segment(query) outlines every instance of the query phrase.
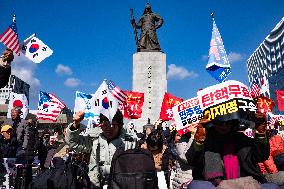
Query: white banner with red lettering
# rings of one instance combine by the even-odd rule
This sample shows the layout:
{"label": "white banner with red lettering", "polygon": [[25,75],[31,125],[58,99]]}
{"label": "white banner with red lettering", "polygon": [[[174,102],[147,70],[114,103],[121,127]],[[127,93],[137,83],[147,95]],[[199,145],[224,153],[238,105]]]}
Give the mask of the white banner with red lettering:
{"label": "white banner with red lettering", "polygon": [[174,119],[176,123],[176,130],[178,131],[179,135],[182,135],[188,132],[195,132],[197,128],[197,125],[199,121],[202,117],[202,110],[200,102],[198,98],[199,97],[195,97],[184,101],[177,105],[172,108],[173,114]]}

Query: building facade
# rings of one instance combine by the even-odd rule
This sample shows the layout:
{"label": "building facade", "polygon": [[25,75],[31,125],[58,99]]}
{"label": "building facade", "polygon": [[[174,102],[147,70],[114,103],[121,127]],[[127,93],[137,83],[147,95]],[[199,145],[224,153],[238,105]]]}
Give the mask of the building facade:
{"label": "building facade", "polygon": [[257,78],[260,86],[261,86],[262,80],[266,78],[268,81],[269,86],[269,90],[263,94],[275,101],[276,107],[273,113],[278,113],[277,102],[276,93],[275,95],[275,90],[284,90],[284,16],[282,19],[269,34],[260,45],[249,58],[247,61],[248,74],[250,85],[252,84],[253,76]]}
{"label": "building facade", "polygon": [[0,89],[0,104],[8,104],[9,102],[9,97],[11,92],[14,92],[20,94],[25,94],[27,98],[28,102],[29,100],[29,91],[30,85],[25,82],[19,78],[14,75],[11,75],[9,80],[8,85],[3,88]]}

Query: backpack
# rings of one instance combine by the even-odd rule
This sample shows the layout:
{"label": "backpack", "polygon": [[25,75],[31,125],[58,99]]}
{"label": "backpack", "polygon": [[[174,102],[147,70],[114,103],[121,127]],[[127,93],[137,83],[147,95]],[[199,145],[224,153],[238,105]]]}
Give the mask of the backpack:
{"label": "backpack", "polygon": [[[79,163],[72,160],[67,160],[65,163],[58,166],[54,169],[51,175],[47,180],[47,188],[50,189],[86,189],[91,187],[91,183],[89,178],[87,174],[88,170],[87,171],[88,166],[82,163]],[[52,160],[57,159],[62,159],[60,158],[56,157]]]}
{"label": "backpack", "polygon": [[51,177],[53,169],[52,171],[52,169],[48,169],[42,172],[33,179],[29,186],[29,189],[47,189],[47,180]]}
{"label": "backpack", "polygon": [[111,167],[108,184],[108,189],[158,189],[158,179],[152,154],[147,150],[143,149],[139,149],[130,149],[125,151],[123,150],[117,150],[114,155],[111,163]]}

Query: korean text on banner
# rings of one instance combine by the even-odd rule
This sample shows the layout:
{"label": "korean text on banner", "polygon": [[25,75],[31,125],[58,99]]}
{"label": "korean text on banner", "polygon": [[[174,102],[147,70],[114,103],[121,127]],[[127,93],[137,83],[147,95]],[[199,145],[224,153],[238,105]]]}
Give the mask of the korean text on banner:
{"label": "korean text on banner", "polygon": [[226,121],[234,119],[241,119],[239,118],[249,119],[249,112],[256,112],[257,108],[254,101],[251,97],[247,86],[242,83],[234,80],[230,80],[216,85],[214,85],[206,88],[202,90],[197,92],[199,100],[202,105],[204,115],[208,115],[210,120],[216,119],[220,121]]}
{"label": "korean text on banner", "polygon": [[124,112],[124,116],[125,118],[136,119],[140,118],[142,114],[142,109],[144,101],[144,93],[135,92],[129,91],[124,91],[127,96],[126,102],[124,104],[124,109],[123,107]]}
{"label": "korean text on banner", "polygon": [[198,98],[199,97],[195,97],[184,101],[177,105],[172,108],[173,114],[174,119],[176,124],[176,129],[180,135],[182,135],[188,132],[194,131],[197,129],[197,125],[199,121],[202,117],[202,111],[200,102]]}

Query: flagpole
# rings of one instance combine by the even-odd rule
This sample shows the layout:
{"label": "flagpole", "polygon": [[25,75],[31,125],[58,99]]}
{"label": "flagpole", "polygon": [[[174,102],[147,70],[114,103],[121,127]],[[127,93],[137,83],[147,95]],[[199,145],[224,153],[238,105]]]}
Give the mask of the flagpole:
{"label": "flagpole", "polygon": [[215,21],[214,14],[214,12],[212,12],[211,15],[212,21]]}
{"label": "flagpole", "polygon": [[13,15],[13,22],[16,23],[16,15]]}

